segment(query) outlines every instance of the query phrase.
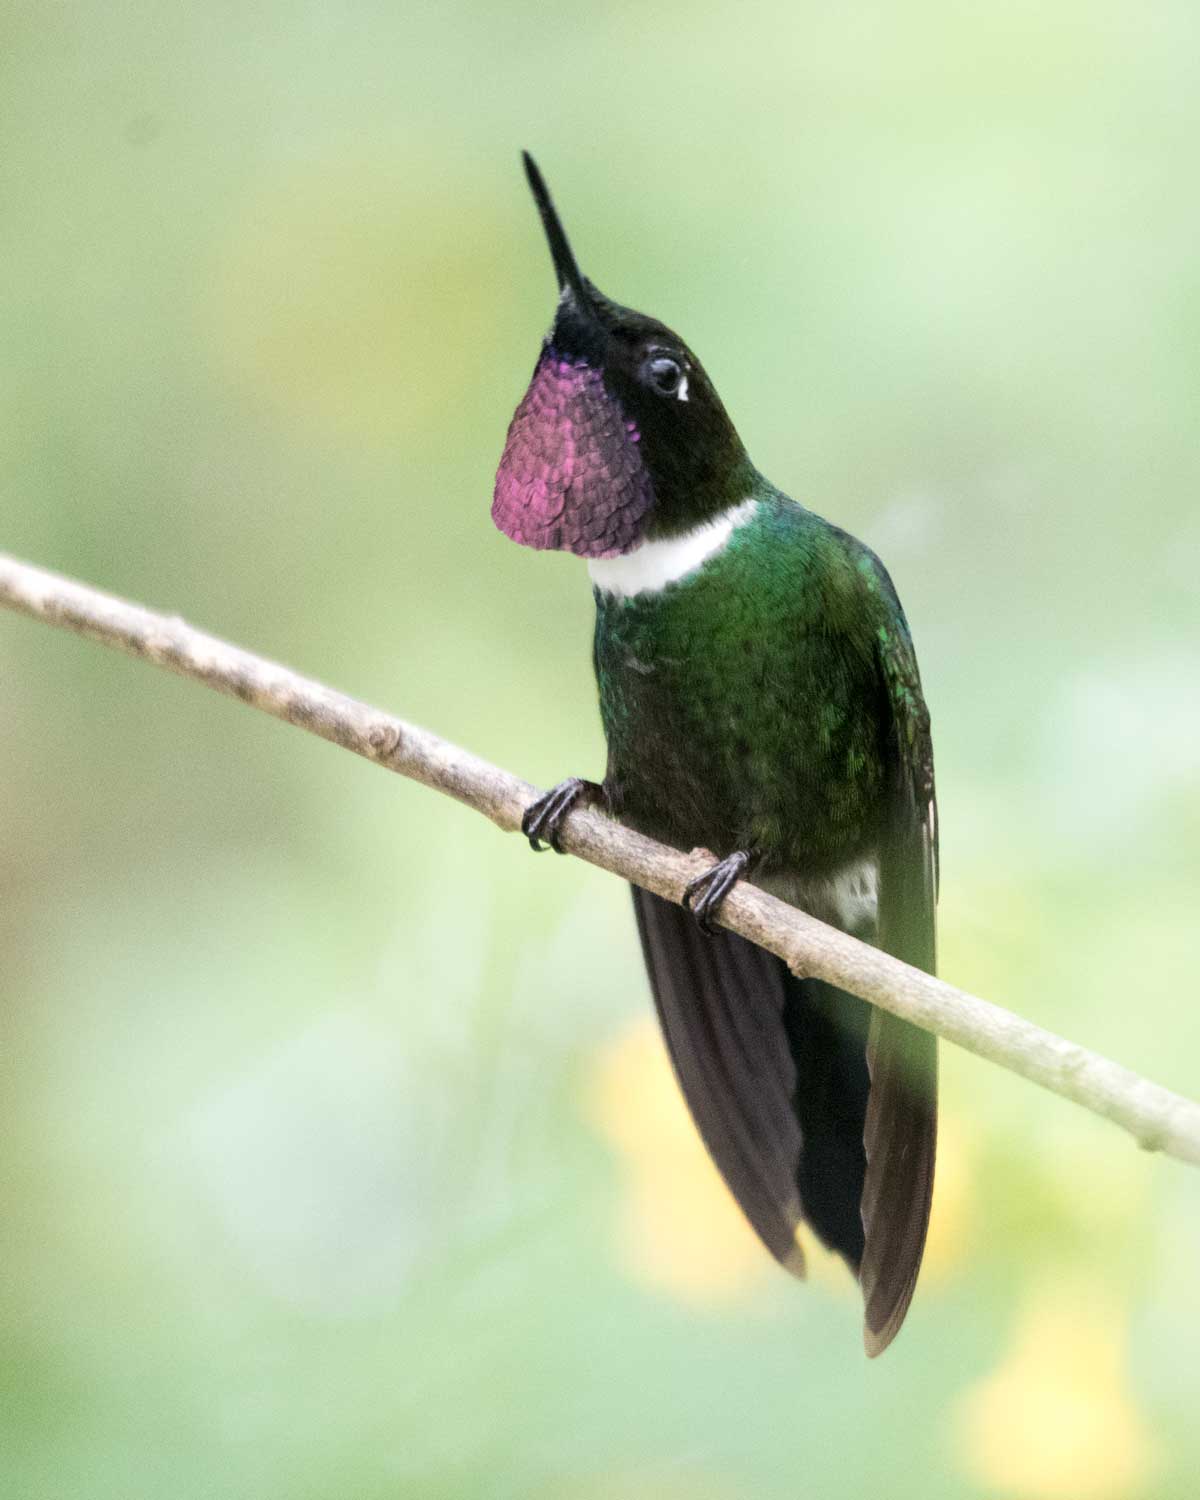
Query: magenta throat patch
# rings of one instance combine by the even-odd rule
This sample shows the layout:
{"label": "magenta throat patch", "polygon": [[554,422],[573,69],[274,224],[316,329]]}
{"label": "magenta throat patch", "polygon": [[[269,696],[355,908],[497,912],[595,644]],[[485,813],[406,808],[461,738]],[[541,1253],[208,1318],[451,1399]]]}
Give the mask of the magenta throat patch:
{"label": "magenta throat patch", "polygon": [[654,503],[652,485],[638,450],[640,434],[605,387],[599,371],[585,364],[571,362],[548,349],[542,356],[528,390],[512,419],[496,478],[492,514],[496,526],[512,540],[534,548],[563,550],[585,558],[613,557],[628,551],[641,539],[644,519]]}

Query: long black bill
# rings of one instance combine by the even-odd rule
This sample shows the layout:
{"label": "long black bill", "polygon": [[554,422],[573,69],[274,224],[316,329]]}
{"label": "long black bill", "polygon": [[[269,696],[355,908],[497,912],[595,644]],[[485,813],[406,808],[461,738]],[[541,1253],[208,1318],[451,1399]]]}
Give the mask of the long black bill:
{"label": "long black bill", "polygon": [[586,286],[542,175],[530,154],[523,151],[522,156],[526,175],[548,239],[560,291],[569,288],[581,309],[590,307],[590,299]]}

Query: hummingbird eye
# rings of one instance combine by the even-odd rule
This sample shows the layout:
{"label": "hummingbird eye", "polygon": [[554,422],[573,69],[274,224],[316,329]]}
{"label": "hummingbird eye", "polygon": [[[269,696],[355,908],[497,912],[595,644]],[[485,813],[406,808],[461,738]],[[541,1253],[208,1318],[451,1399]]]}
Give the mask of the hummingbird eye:
{"label": "hummingbird eye", "polygon": [[681,400],[687,400],[687,381],[682,365],[675,358],[661,354],[654,354],[645,360],[640,373],[644,382],[661,395],[674,396]]}

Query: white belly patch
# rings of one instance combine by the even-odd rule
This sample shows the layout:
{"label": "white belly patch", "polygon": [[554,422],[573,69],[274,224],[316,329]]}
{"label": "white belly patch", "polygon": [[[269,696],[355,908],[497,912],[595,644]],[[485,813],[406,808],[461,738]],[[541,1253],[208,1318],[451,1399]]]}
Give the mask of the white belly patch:
{"label": "white belly patch", "polygon": [[781,899],[852,934],[875,926],[878,904],[878,862],[873,853],[844,867],[826,879],[802,881],[793,876],[771,876],[753,881]]}
{"label": "white belly patch", "polygon": [[836,913],[839,927],[852,932],[864,924],[874,924],[878,906],[878,865],[874,857],[869,857],[847,866],[837,873],[828,884],[828,902]]}

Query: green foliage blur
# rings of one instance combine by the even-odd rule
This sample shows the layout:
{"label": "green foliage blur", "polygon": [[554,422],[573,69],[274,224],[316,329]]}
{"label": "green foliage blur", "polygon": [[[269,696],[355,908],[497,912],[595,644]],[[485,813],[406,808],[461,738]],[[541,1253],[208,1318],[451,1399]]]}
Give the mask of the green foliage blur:
{"label": "green foliage blur", "polygon": [[[606,291],[675,325],[700,353],[764,473],[880,550],[909,609],[934,719],[943,825],[942,972],[1183,1092],[1200,1093],[1200,507],[1199,9],[1185,0],[817,5],[302,3],[40,6],[12,0],[0,16],[0,548],[173,612],[433,728],[541,784],[603,766],[589,659],[592,602],[580,563],[514,548],[489,523],[493,468],[552,310],[553,277],[517,155],[538,154],[585,267]],[[938,1249],[901,1340],[878,1365],[864,1361],[853,1289],[830,1271],[805,1288],[723,1246],[714,1216],[655,1209],[702,1165],[667,1143],[633,1064],[649,1007],[625,891],[598,870],[530,853],[467,810],[211,694],[29,622],[0,617],[0,1175],[0,1493],[17,1499],[781,1500],[852,1497],[1192,1497],[1200,1464],[1200,1177],[1019,1080],[947,1048]]]}

